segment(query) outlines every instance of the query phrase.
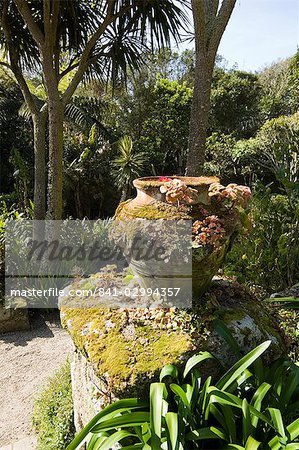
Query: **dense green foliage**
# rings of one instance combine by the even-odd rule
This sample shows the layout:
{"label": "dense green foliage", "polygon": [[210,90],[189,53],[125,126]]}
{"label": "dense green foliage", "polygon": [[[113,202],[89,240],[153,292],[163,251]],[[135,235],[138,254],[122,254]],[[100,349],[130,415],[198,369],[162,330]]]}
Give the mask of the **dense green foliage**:
{"label": "dense green foliage", "polygon": [[[298,387],[299,375],[299,368],[289,360],[279,360],[270,367],[264,366],[261,356],[270,345],[270,340],[260,345],[239,360],[218,379],[209,378],[203,379],[199,365],[207,360],[216,361],[209,352],[202,352],[189,358],[182,373],[173,365],[164,366],[160,374],[160,382],[151,384],[148,403],[137,399],[121,400],[107,407],[94,418],[66,449],[76,450],[89,433],[93,436],[89,439],[88,450],[109,448],[116,443],[121,443],[121,448],[128,449],[158,450],[209,449],[269,450],[296,449],[299,443],[299,426],[298,411],[299,391]],[[221,322],[216,325],[222,334],[228,336],[229,332]],[[229,339],[238,355],[238,345],[230,334]]]}
{"label": "dense green foliage", "polygon": [[190,116],[192,97],[192,90],[187,87],[186,83],[181,84],[177,81],[173,81],[158,78],[152,92],[152,100],[146,118],[143,123],[140,136],[137,142],[138,147],[148,154],[149,166],[155,174],[167,174],[172,173],[183,174],[186,163],[188,144],[188,131]]}
{"label": "dense green foliage", "polygon": [[[63,179],[64,218],[94,219],[112,217],[119,201],[134,195],[132,180],[140,176],[184,174],[186,165],[194,79],[194,51],[187,50],[180,55],[167,48],[153,52],[131,34],[146,33],[146,15],[159,44],[163,44],[170,28],[178,34],[178,22],[159,13],[159,2],[153,2],[154,14],[149,4],[144,6],[142,16],[135,15],[119,21],[95,51],[106,49],[105,58],[97,59],[66,109],[64,118]],[[294,450],[299,448],[299,367],[289,360],[280,360],[266,368],[261,357],[271,343],[266,342],[242,357],[235,341],[229,337],[239,361],[232,368],[226,369],[209,352],[202,352],[188,360],[183,369],[168,365],[162,369],[159,383],[152,383],[148,401],[137,399],[120,400],[99,413],[74,440],[73,411],[69,364],[62,367],[36,399],[33,420],[38,437],[38,450],[74,450],[91,433],[88,450],[104,450],[121,441],[122,448],[150,450],[228,449],[249,450]],[[299,279],[299,50],[293,57],[277,63],[255,74],[228,67],[222,58],[218,57],[213,77],[204,174],[219,176],[223,183],[237,183],[249,185],[253,191],[250,237],[239,237],[228,256],[223,270],[225,275],[233,276],[243,283],[260,287],[269,294],[295,285]],[[0,288],[3,289],[4,267],[4,229],[7,220],[33,217],[33,191],[34,153],[32,120],[15,79],[1,65],[0,74],[0,127],[1,177],[0,218]],[[24,68],[30,92],[37,106],[41,107],[47,100],[46,77],[36,77],[34,63],[38,60],[38,48],[34,40],[28,38],[29,27],[20,27],[19,19],[15,15],[11,24],[21,61],[20,68]],[[64,35],[60,56],[63,64],[85,45],[87,36],[94,30],[87,27],[93,6],[83,1],[78,34]],[[199,365],[208,362],[218,367],[221,376],[203,378]],[[65,30],[74,29],[71,3],[66,2]],[[298,308],[298,299],[292,296],[275,301],[285,307]],[[297,317],[294,312],[290,335],[299,337]],[[59,87],[62,94],[70,80],[63,76]],[[41,16],[41,3],[36,2],[35,17]],[[101,236],[101,230],[95,225],[91,232]],[[173,2],[165,1],[162,6],[169,8]],[[80,240],[89,239],[82,230]],[[92,29],[102,16],[99,12]],[[105,234],[105,223],[99,225]],[[45,137],[52,133],[48,127]]]}
{"label": "dense green foliage", "polygon": [[[209,132],[206,155],[205,173],[218,175],[223,183],[234,182],[251,186],[254,192],[252,211],[253,224],[252,239],[245,239],[234,247],[227,261],[226,273],[235,275],[242,281],[260,285],[269,292],[298,282],[298,148],[299,144],[298,105],[298,53],[293,58],[277,63],[256,75],[228,68],[223,58],[218,57],[213,79]],[[134,173],[142,176],[184,173],[186,158],[194,72],[194,52],[189,50],[180,55],[167,49],[155,53],[147,52],[139,72],[128,73],[126,90],[121,83],[106,89],[100,81],[94,80],[80,87],[66,112],[64,142],[64,207],[65,217],[94,219],[112,216],[120,199],[135,195],[130,186]],[[0,99],[3,112],[0,117],[1,149],[4,165],[2,187],[8,209],[16,207],[22,212],[29,207],[33,192],[33,153],[30,120],[26,116],[21,95],[13,80],[1,71],[0,82]],[[118,150],[118,141],[126,135],[132,139],[133,155],[124,157]],[[32,88],[38,98],[42,98],[43,87],[40,80],[32,79]],[[134,158],[138,163],[138,171],[134,169]]]}
{"label": "dense green foliage", "polygon": [[66,215],[81,219],[87,217],[91,219],[101,217],[106,217],[112,215],[118,203],[119,199],[113,178],[111,174],[111,160],[114,156],[114,148],[111,148],[109,142],[105,141],[99,133],[97,125],[93,125],[88,133],[82,130],[74,132],[73,126],[67,130],[65,142],[64,188],[65,210]]}
{"label": "dense green foliage", "polygon": [[258,181],[255,185],[255,192],[252,208],[253,227],[250,239],[243,240],[239,245],[234,247],[228,259],[227,269],[232,271],[242,281],[249,280],[254,283],[261,285],[269,292],[276,289],[282,289],[299,281],[299,187],[298,179],[299,175],[299,115],[281,117],[268,121],[263,125],[255,138],[245,142],[242,149],[243,157],[247,158],[251,166],[251,173],[257,172],[255,177],[270,181],[268,188]]}
{"label": "dense green foliage", "polygon": [[250,282],[261,286],[270,293],[276,290],[281,290],[298,282],[299,266],[298,215],[298,207],[295,203],[290,201],[286,195],[271,193],[271,189],[258,184],[254,192],[254,199],[252,203],[252,217],[253,225],[250,235],[250,240],[248,237],[241,239],[233,248],[228,256],[225,270],[228,275],[235,275],[242,282]]}
{"label": "dense green foliage", "polygon": [[299,52],[292,58],[276,63],[262,71],[259,75],[259,81],[262,87],[261,108],[262,113],[265,120],[281,116],[295,113],[299,106],[298,99],[298,88]]}
{"label": "dense green foliage", "polygon": [[18,112],[23,102],[21,94],[12,77],[5,71],[1,67],[0,72],[0,138],[1,160],[1,193],[10,194],[11,200],[19,206],[20,212],[29,205],[29,199],[32,198],[33,157],[32,150],[32,141],[30,125],[23,118],[19,116]]}
{"label": "dense green foliage", "polygon": [[[29,219],[33,219],[33,211],[34,205],[29,199],[29,205],[24,208],[20,209],[19,205],[14,204],[10,205],[7,204],[5,195],[0,195],[0,306],[4,300],[4,286],[5,268],[5,226],[8,221],[12,220]],[[21,210],[22,212],[18,212]]]}
{"label": "dense green foliage", "polygon": [[261,95],[261,87],[257,76],[253,74],[239,71],[238,70],[228,71],[219,68],[214,71],[213,87],[211,97],[211,105],[210,126],[212,130],[228,134],[233,133],[239,138],[252,136],[257,129],[260,123],[260,117],[259,102]]}
{"label": "dense green foliage", "polygon": [[36,399],[34,408],[33,423],[35,429],[38,437],[38,450],[65,450],[66,446],[70,443],[73,438],[74,433],[72,396],[70,370],[69,362],[67,363],[51,378],[46,386]]}

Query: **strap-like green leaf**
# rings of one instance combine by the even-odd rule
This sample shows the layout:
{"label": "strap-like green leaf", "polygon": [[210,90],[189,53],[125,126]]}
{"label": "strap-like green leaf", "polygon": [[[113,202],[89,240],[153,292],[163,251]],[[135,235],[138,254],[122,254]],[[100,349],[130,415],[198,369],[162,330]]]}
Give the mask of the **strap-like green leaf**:
{"label": "strap-like green leaf", "polygon": [[201,362],[206,360],[209,359],[215,359],[215,358],[211,353],[207,352],[201,352],[198,354],[193,356],[187,361],[183,375],[184,379],[186,377],[193,368],[194,367]]}
{"label": "strap-like green leaf", "polygon": [[[251,403],[254,408],[258,411],[261,411],[262,402],[264,398],[270,389],[271,389],[271,385],[267,383],[262,383],[257,390],[253,396]],[[252,425],[255,429],[256,428],[258,423],[259,418],[255,415],[252,419]]]}
{"label": "strap-like green leaf", "polygon": [[251,433],[252,427],[251,422],[251,418],[249,406],[247,401],[245,397],[242,402],[242,414],[243,412],[242,421],[243,439],[243,443],[245,444],[249,437]]}
{"label": "strap-like green leaf", "polygon": [[100,431],[105,431],[120,427],[128,427],[141,426],[144,422],[148,422],[150,419],[150,414],[147,412],[135,412],[131,413],[127,413],[109,420],[101,422],[96,425],[92,428],[91,432],[96,433]]}
{"label": "strap-like green leaf", "polygon": [[[215,418],[221,426],[222,426],[224,430],[226,426],[226,421],[224,415],[220,410],[215,404],[211,402],[208,409],[209,409],[209,411]],[[227,410],[225,409],[228,407],[227,403],[223,409]],[[205,420],[209,419],[207,418],[209,417],[205,417]]]}
{"label": "strap-like green leaf", "polygon": [[[144,444],[134,444],[136,445],[131,445],[123,447],[120,448],[123,450],[141,450],[145,449]],[[148,447],[149,449],[150,450],[150,447]]]}
{"label": "strap-like green leaf", "polygon": [[211,377],[212,376],[208,377],[203,386],[202,390],[200,394],[198,404],[199,402],[199,407],[203,414],[206,416],[206,412],[208,413],[207,409],[208,403],[208,391],[210,387],[212,379]]}
{"label": "strap-like green leaf", "polygon": [[190,411],[190,403],[187,397],[186,393],[182,388],[182,387],[174,383],[173,382],[170,386],[171,390],[181,399],[186,408]]}
{"label": "strap-like green leaf", "polygon": [[178,379],[179,375],[177,367],[174,365],[167,365],[165,366],[164,366],[160,373],[160,382],[162,382],[163,381],[165,377],[170,377],[176,379]]}
{"label": "strap-like green leaf", "polygon": [[281,397],[280,401],[281,407],[288,407],[290,400],[292,397],[299,384],[299,370],[297,366],[295,366],[294,370],[292,370],[289,376],[284,384],[284,387],[281,393]]}
{"label": "strap-like green leaf", "polygon": [[245,450],[256,450],[260,447],[261,443],[256,440],[251,436],[249,436],[245,446]]}
{"label": "strap-like green leaf", "polygon": [[101,444],[102,445],[95,450],[110,450],[114,445],[114,444],[118,443],[123,439],[127,437],[130,437],[137,436],[124,430],[120,430],[112,434],[112,435],[105,439],[105,441]]}
{"label": "strap-like green leaf", "polygon": [[98,434],[93,434],[88,444],[87,449],[88,450],[95,450],[105,441],[108,436],[109,438],[109,434],[105,432],[102,432]]}
{"label": "strap-like green leaf", "polygon": [[[219,439],[219,434],[222,434],[221,430],[215,427],[213,427],[213,431],[212,432],[212,428],[207,427],[197,430],[193,430],[195,431],[189,432],[186,436],[186,440],[189,441],[209,440],[212,439]],[[215,432],[217,429],[217,433]]]}
{"label": "strap-like green leaf", "polygon": [[[286,427],[292,441],[293,440],[297,438],[298,438],[299,434],[299,418]],[[298,446],[299,448],[299,444],[297,444]]]}
{"label": "strap-like green leaf", "polygon": [[224,322],[219,319],[215,319],[213,323],[213,327],[218,334],[224,339],[229,346],[230,348],[237,357],[241,357],[241,354],[239,345],[229,329]]}
{"label": "strap-like green leaf", "polygon": [[220,379],[216,385],[220,390],[226,390],[243,372],[246,369],[256,360],[264,353],[271,344],[270,340],[261,344],[251,351],[237,362],[237,363],[233,365],[231,369],[227,371],[225,375]]}
{"label": "strap-like green leaf", "polygon": [[[210,402],[213,403],[218,403],[221,405],[227,405],[238,408],[238,409],[242,409],[242,399],[230,393],[219,390],[212,386],[212,387],[209,388],[210,398]],[[272,426],[272,425],[271,421],[267,418],[265,414],[263,414],[254,408],[253,406],[249,405],[249,409],[251,414],[255,415],[269,425]]]}
{"label": "strap-like green leaf", "polygon": [[[233,408],[227,405],[223,407],[219,406],[222,410],[222,414],[224,421],[224,426],[226,430],[227,434],[230,438],[233,443],[237,440],[237,434],[236,419],[233,410]],[[212,409],[211,407],[211,411],[214,416],[215,416],[213,407]]]}
{"label": "strap-like green leaf", "polygon": [[201,374],[199,370],[195,368],[195,369],[192,370],[192,385],[193,389],[191,401],[191,409],[193,412],[199,400],[201,392],[200,388],[201,386]]}
{"label": "strap-like green leaf", "polygon": [[165,415],[165,419],[171,447],[169,447],[169,450],[176,450],[179,437],[179,424],[178,417],[177,413],[169,412]]}
{"label": "strap-like green leaf", "polygon": [[234,444],[228,444],[228,446],[224,448],[226,449],[224,450],[228,450],[234,448],[232,449],[241,450],[245,450],[245,447],[242,447],[242,445]]}
{"label": "strap-like green leaf", "polygon": [[281,440],[280,442],[281,436],[276,436],[268,442],[270,443],[268,444],[271,450],[282,450],[284,447],[281,442]]}
{"label": "strap-like green leaf", "polygon": [[129,410],[132,408],[138,408],[142,409],[148,406],[148,402],[139,399],[133,398],[123,399],[116,402],[108,406],[103,410],[96,415],[84,428],[74,439],[68,446],[65,450],[74,450],[78,448],[83,442],[86,438],[90,431],[99,421],[104,420],[106,416],[112,412],[122,410],[125,408]]}
{"label": "strap-like green leaf", "polygon": [[153,450],[157,450],[161,449],[161,445],[162,443],[161,439],[162,435],[162,423],[163,403],[165,392],[165,383],[152,383],[150,389],[150,414],[151,434],[152,432],[151,439],[151,445]]}
{"label": "strap-like green leaf", "polygon": [[268,410],[269,412],[275,427],[279,434],[284,438],[286,437],[282,416],[280,410],[275,408],[268,408]]}
{"label": "strap-like green leaf", "polygon": [[225,450],[233,449],[240,450],[244,450],[246,449],[242,446],[235,444],[229,444],[226,448],[225,446]]}

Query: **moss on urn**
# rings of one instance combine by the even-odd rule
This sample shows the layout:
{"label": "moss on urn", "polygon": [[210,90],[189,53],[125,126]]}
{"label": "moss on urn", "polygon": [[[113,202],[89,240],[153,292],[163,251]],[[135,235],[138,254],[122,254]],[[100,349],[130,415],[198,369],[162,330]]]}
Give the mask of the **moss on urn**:
{"label": "moss on urn", "polygon": [[[208,287],[213,277],[221,265],[236,235],[247,227],[247,208],[250,191],[247,187],[231,184],[226,187],[222,186],[217,177],[147,177],[133,181],[138,193],[136,198],[120,204],[115,215],[115,220],[132,221],[136,219],[177,221],[182,220],[189,220],[192,224],[192,286],[194,299],[199,299]],[[135,270],[142,279],[142,272],[138,273],[138,265],[133,264]]]}

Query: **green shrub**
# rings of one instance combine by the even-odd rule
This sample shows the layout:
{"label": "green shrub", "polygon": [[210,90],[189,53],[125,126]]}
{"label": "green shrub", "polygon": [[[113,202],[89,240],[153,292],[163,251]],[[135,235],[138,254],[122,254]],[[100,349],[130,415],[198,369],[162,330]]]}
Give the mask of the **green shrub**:
{"label": "green shrub", "polygon": [[213,131],[217,130],[227,134],[234,133],[236,137],[243,138],[250,137],[255,133],[260,121],[259,101],[261,93],[261,87],[259,83],[257,75],[251,73],[234,70],[227,71],[217,67],[214,72],[211,96],[210,127]]}
{"label": "green shrub", "polygon": [[295,293],[299,287],[299,282],[289,290],[284,292],[285,297],[281,297],[269,298],[268,300],[278,311],[278,315],[280,322],[280,327],[285,331],[286,335],[290,337],[291,342],[290,355],[294,361],[299,361],[299,298]]}
{"label": "green shrub", "polygon": [[70,443],[74,435],[73,412],[73,408],[71,384],[70,366],[67,362],[49,381],[47,385],[37,398],[35,402],[33,418],[33,424],[38,436],[38,445],[37,450],[65,450],[66,446]]}
{"label": "green shrub", "polygon": [[[261,178],[271,180],[267,188],[257,181],[252,209],[253,229],[250,238],[244,240],[234,247],[227,260],[226,273],[236,275],[239,280],[243,282],[248,281],[262,286],[269,292],[280,290],[293,285],[299,281],[299,205],[298,197],[299,190],[299,113],[289,116],[285,116],[270,120],[263,125],[255,138],[247,141],[239,141],[233,151],[233,157],[242,164],[246,160],[250,170]],[[266,173],[261,177],[261,170]]]}
{"label": "green shrub", "polygon": [[186,83],[180,84],[179,82],[157,77],[156,83],[154,89],[151,93],[152,97],[152,103],[148,109],[148,117],[143,121],[140,137],[136,142],[136,146],[139,151],[144,152],[148,158],[148,171],[152,171],[156,174],[161,174],[183,173],[186,162],[188,143],[188,134],[192,96],[192,90],[188,87]]}
{"label": "green shrub", "polygon": [[261,286],[269,293],[289,287],[299,281],[299,232],[298,225],[299,213],[298,202],[293,195],[273,194],[270,189],[259,183],[254,191],[252,206],[252,214],[253,227],[249,236],[236,242],[227,258],[224,270],[227,275],[237,277],[238,281]]}
{"label": "green shrub", "polygon": [[207,139],[206,146],[206,153],[205,155],[206,161],[204,165],[204,174],[209,176],[211,175],[220,176],[222,183],[231,182],[235,178],[236,172],[238,170],[232,156],[232,150],[236,144],[236,140],[232,134],[228,135],[217,132],[213,132]]}
{"label": "green shrub", "polygon": [[299,52],[297,52],[293,57],[277,62],[266,68],[258,74],[259,81],[262,87],[262,95],[260,100],[260,104],[262,115],[267,119],[280,116],[286,114],[291,114],[298,110],[298,86]]}
{"label": "green shrub", "polygon": [[[88,450],[107,450],[117,443],[121,443],[121,448],[133,450],[178,450],[201,449],[278,450],[299,448],[299,421],[298,417],[299,387],[299,368],[289,360],[279,360],[269,368],[263,365],[261,356],[267,349],[271,342],[267,341],[258,346],[238,361],[217,380],[210,377],[203,379],[199,365],[208,360],[216,360],[209,352],[201,352],[188,360],[182,374],[174,365],[168,365],[163,368],[160,375],[160,382],[151,384],[148,402],[137,399],[123,399],[107,407],[94,418],[66,449],[77,450],[91,432]],[[238,354],[238,345],[225,326],[219,322],[216,327],[223,337],[228,336]]]}
{"label": "green shrub", "polygon": [[270,171],[285,190],[286,192],[295,191],[298,196],[299,189],[298,181],[299,173],[299,112],[291,116],[284,116],[267,121],[261,128],[256,137],[257,143],[257,147],[255,160],[265,168]]}
{"label": "green shrub", "polygon": [[265,184],[272,183],[275,191],[282,190],[289,195],[298,197],[299,189],[298,178],[299,180],[299,112],[290,116],[282,116],[265,122],[254,138],[248,139],[236,140],[233,134],[227,135],[219,133],[213,133],[208,137],[206,147],[206,162],[204,168],[205,173],[209,175],[219,175],[223,181],[228,182],[237,181],[252,184],[255,180],[263,181]]}
{"label": "green shrub", "polygon": [[13,220],[17,221],[21,219],[28,218],[28,219],[33,217],[33,211],[34,207],[33,203],[29,199],[29,206],[25,208],[21,213],[16,204],[10,202],[14,199],[14,195],[8,194],[1,194],[0,197],[0,307],[4,301],[4,289],[5,267],[5,226],[8,221]]}

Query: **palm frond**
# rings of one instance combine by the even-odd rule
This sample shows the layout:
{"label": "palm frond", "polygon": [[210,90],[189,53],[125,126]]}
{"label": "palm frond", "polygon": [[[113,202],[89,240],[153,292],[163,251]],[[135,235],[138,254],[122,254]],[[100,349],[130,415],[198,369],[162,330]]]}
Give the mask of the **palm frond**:
{"label": "palm frond", "polygon": [[102,137],[106,140],[111,141],[112,138],[111,133],[105,126],[102,120],[103,114],[106,110],[107,106],[101,99],[97,98],[88,97],[80,96],[76,96],[71,103],[66,106],[65,113],[65,119],[71,126],[76,127],[87,133],[90,133],[93,126],[95,126]]}
{"label": "palm frond", "polygon": [[134,33],[138,34],[143,42],[149,40],[152,46],[164,47],[170,44],[172,38],[179,41],[180,30],[190,22],[186,13],[186,9],[190,8],[190,0],[180,0],[180,2],[176,2],[172,0],[145,0],[141,1],[133,0],[115,0],[115,12],[119,11],[122,7],[131,5],[132,7],[127,14],[119,19],[119,22],[123,27],[125,23],[128,29],[132,29]]}
{"label": "palm frond", "polygon": [[76,125],[82,128],[87,128],[91,126],[91,122],[92,122],[91,118],[86,115],[83,111],[83,110],[78,107],[75,103],[71,103],[66,106],[65,112],[65,116],[67,120]]}
{"label": "palm frond", "polygon": [[95,47],[91,56],[91,63],[87,72],[87,79],[94,75],[98,77],[102,80],[112,79],[114,87],[118,81],[126,83],[127,75],[128,71],[135,72],[139,70],[143,62],[143,56],[147,51],[149,46],[161,48],[171,45],[171,38],[179,39],[181,27],[186,26],[189,20],[185,10],[189,5],[189,0],[184,0],[180,1],[180,5],[172,0],[116,0],[114,3],[114,13],[118,13],[122,8],[127,7],[129,11],[120,17],[107,29],[105,34]]}

